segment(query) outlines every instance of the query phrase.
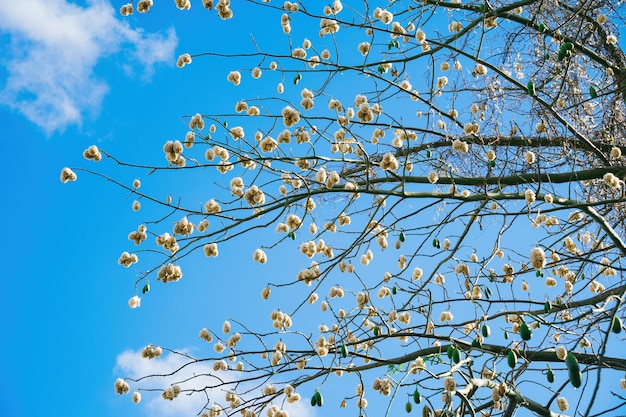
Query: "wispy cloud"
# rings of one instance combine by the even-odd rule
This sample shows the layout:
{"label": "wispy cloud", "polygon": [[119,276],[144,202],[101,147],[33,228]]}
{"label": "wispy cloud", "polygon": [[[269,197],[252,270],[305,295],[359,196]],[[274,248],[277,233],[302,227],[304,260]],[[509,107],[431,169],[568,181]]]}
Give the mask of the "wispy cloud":
{"label": "wispy cloud", "polygon": [[[220,387],[206,390],[206,395],[197,392],[192,395],[182,393],[172,401],[164,400],[161,396],[162,390],[172,384],[177,383],[183,391],[190,389],[202,389],[206,387],[216,386],[218,380],[212,368],[212,362],[197,362],[187,366],[183,366],[189,361],[185,356],[164,352],[163,356],[155,359],[146,359],[141,357],[141,350],[129,350],[118,354],[115,370],[116,374],[122,377],[137,379],[150,375],[155,376],[143,380],[137,383],[129,382],[132,391],[139,387],[156,390],[156,392],[145,392],[142,396],[142,404],[145,408],[146,414],[152,417],[163,417],[187,415],[195,415],[207,404],[207,395],[211,403],[217,402],[224,405],[224,398],[225,390],[233,389],[233,374],[229,375],[228,371],[220,372],[219,378],[225,384]],[[298,403],[290,404],[285,402],[284,409],[288,411],[290,415],[302,417],[316,417],[316,411],[308,405],[310,398],[303,397]],[[257,389],[243,384],[238,384],[238,390],[242,392]],[[191,350],[179,349],[178,352],[185,354]],[[279,406],[284,406],[280,401]]]}
{"label": "wispy cloud", "polygon": [[55,131],[61,131],[71,124],[80,125],[85,114],[97,114],[103,98],[109,90],[107,82],[94,73],[95,66],[105,58],[113,56],[123,50],[125,60],[141,65],[143,73],[150,74],[155,64],[173,61],[174,51],[178,41],[173,28],[163,33],[146,33],[139,29],[132,28],[106,0],[91,0],[85,8],[63,0],[21,0],[17,1],[0,1],[0,31],[9,42],[4,55],[0,60],[5,69],[7,77],[4,85],[0,85],[0,103],[12,107],[49,134]]}

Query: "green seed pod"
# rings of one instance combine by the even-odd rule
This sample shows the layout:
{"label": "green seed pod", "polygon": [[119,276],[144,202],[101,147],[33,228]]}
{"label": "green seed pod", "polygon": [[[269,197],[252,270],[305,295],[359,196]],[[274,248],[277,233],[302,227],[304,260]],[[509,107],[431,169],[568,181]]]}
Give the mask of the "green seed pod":
{"label": "green seed pod", "polygon": [[320,392],[318,390],[317,393],[317,406],[322,407],[323,403],[323,398]]}
{"label": "green seed pod", "polygon": [[344,359],[345,358],[349,355],[348,354],[347,348],[345,344],[342,344],[341,349],[341,355]]}
{"label": "green seed pod", "polygon": [[570,382],[575,388],[579,388],[582,384],[582,374],[580,370],[579,364],[576,357],[569,351],[565,359],[565,362],[568,369],[568,373]]}
{"label": "green seed pod", "polygon": [[481,348],[482,346],[482,344],[478,338],[476,338],[472,341],[471,346],[471,347],[476,348]]}
{"label": "green seed pod", "polygon": [[534,84],[532,80],[529,80],[527,84],[527,93],[532,96],[536,95],[534,94],[536,93]]}
{"label": "green seed pod", "polygon": [[519,331],[522,340],[526,341],[530,340],[532,336],[532,332],[527,324],[528,323],[523,322],[520,326]]}
{"label": "green seed pod", "polygon": [[311,398],[310,402],[311,406],[316,406],[318,403],[318,398],[320,398],[319,390],[318,392],[317,389]]}
{"label": "green seed pod", "polygon": [[379,336],[380,332],[380,328],[379,326],[375,326],[373,330],[374,336]]}
{"label": "green seed pod", "polygon": [[554,381],[554,374],[551,368],[549,367],[548,366],[547,377],[548,382],[553,383]]}
{"label": "green seed pod", "polygon": [[507,331],[504,331],[503,337],[504,335],[505,340],[508,340],[509,336]]}
{"label": "green seed pod", "polygon": [[456,348],[454,348],[452,352],[452,361],[456,364],[458,364],[460,361],[460,351]]}
{"label": "green seed pod", "polygon": [[394,296],[395,295],[397,294],[397,289],[394,285],[394,287],[392,287],[391,292]]}
{"label": "green seed pod", "polygon": [[507,361],[510,368],[514,369],[517,361],[517,357],[516,353],[512,350],[509,350],[507,357]]}
{"label": "green seed pod", "polygon": [[440,243],[438,239],[436,238],[434,238],[432,242],[433,247],[437,248],[438,250],[440,247]]}
{"label": "green seed pod", "polygon": [[405,410],[408,414],[409,413],[412,411],[412,405],[410,401],[407,401],[405,405]]}
{"label": "green seed pod", "polygon": [[491,332],[490,328],[486,323],[482,325],[481,332],[483,337],[489,337]]}
{"label": "green seed pod", "polygon": [[541,33],[545,32],[546,28],[545,24],[544,23],[540,23],[538,26],[538,31]]}
{"label": "green seed pod", "polygon": [[544,305],[544,313],[548,313],[552,307],[550,302],[548,301],[546,301]]}
{"label": "green seed pod", "polygon": [[421,401],[421,395],[419,391],[416,386],[416,388],[413,394],[413,401],[417,404],[419,404]]}
{"label": "green seed pod", "polygon": [[591,98],[596,98],[597,96],[597,92],[594,86],[590,86],[589,91]]}
{"label": "green seed pod", "polygon": [[619,334],[622,330],[623,327],[621,319],[617,316],[614,316],[612,323],[611,329],[613,333]]}
{"label": "green seed pod", "polygon": [[400,242],[404,242],[405,240],[405,236],[403,232],[401,231],[399,235],[399,240]]}
{"label": "green seed pod", "polygon": [[147,282],[143,287],[142,290],[142,294],[144,294],[150,291],[150,286]]}
{"label": "green seed pod", "polygon": [[449,345],[447,348],[446,353],[449,359],[452,359],[452,352],[454,348],[452,345]]}

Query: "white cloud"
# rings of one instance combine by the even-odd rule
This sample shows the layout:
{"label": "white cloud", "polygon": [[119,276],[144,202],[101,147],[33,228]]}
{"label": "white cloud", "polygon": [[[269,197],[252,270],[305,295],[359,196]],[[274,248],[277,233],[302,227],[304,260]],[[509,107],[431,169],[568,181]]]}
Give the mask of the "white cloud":
{"label": "white cloud", "polygon": [[[190,395],[182,393],[172,401],[166,400],[161,397],[162,390],[172,384],[177,383],[184,390],[190,388],[198,388],[217,383],[214,378],[200,376],[212,373],[211,364],[206,362],[200,362],[188,366],[184,366],[189,360],[184,356],[164,353],[162,357],[153,359],[141,358],[141,350],[135,351],[129,350],[118,355],[116,363],[115,372],[125,378],[137,379],[151,375],[155,376],[136,383],[129,381],[131,392],[139,387],[158,390],[154,392],[142,394],[142,405],[145,409],[147,415],[154,417],[169,416],[196,415],[206,403],[206,398],[201,392]],[[185,349],[177,352],[186,353]],[[186,383],[181,381],[192,379]],[[178,369],[175,375],[171,374]]]}
{"label": "white cloud", "polygon": [[97,113],[103,98],[109,89],[106,81],[94,75],[94,68],[103,59],[124,50],[124,60],[140,64],[146,73],[150,75],[154,65],[163,62],[173,63],[174,50],[178,42],[173,28],[162,34],[157,33],[149,34],[139,29],[133,29],[106,0],[91,0],[85,8],[69,3],[65,0],[21,0],[17,1],[0,1],[0,33],[4,33],[10,44],[4,57],[0,59],[7,73],[6,83],[0,92],[0,103],[11,107],[39,126],[48,134],[57,130],[61,131],[71,124],[81,124],[85,113]]}
{"label": "white cloud", "polygon": [[[218,402],[224,405],[224,391],[235,387],[228,384],[234,381],[235,374],[229,374],[228,371],[217,374],[212,370],[212,362],[202,361],[186,365],[190,360],[183,355],[191,351],[186,349],[178,349],[180,355],[164,352],[162,357],[151,359],[141,358],[141,350],[134,351],[128,350],[118,355],[115,368],[116,376],[134,379],[143,379],[138,382],[129,381],[131,392],[140,387],[144,389],[151,389],[155,391],[142,391],[142,403],[139,405],[145,407],[146,416],[155,417],[163,417],[189,415],[196,415],[206,405],[207,396],[200,392],[196,392],[192,395],[182,392],[178,397],[171,401],[162,399],[161,390],[177,382],[183,391],[187,389],[202,389],[206,387],[215,387],[221,380],[224,384],[217,388],[205,390],[209,398],[212,402]],[[309,405],[310,400],[301,393],[302,398],[298,403],[292,404],[285,403],[284,408],[291,416],[306,417],[316,417],[316,410]],[[249,384],[238,384],[238,392],[246,392],[258,389]],[[246,374],[247,378],[251,378],[251,374]],[[149,378],[142,378],[147,376],[154,376]],[[113,386],[111,390],[113,396]]]}

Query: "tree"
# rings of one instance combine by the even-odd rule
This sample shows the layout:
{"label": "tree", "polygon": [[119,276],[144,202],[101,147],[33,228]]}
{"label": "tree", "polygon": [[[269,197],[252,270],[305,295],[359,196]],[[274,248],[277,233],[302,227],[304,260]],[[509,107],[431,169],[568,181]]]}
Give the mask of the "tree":
{"label": "tree", "polygon": [[[205,256],[207,269],[223,251],[252,240],[258,248],[247,255],[262,266],[275,260],[284,272],[266,284],[246,279],[269,304],[278,293],[290,293],[264,324],[255,329],[234,319],[200,330],[199,336],[215,348],[206,358],[151,345],[142,350],[147,361],[165,352],[185,358],[184,365],[170,373],[116,381],[116,392],[157,390],[167,401],[185,393],[205,399],[198,415],[286,416],[290,404],[303,400],[345,415],[395,414],[420,407],[424,415],[512,415],[522,408],[540,416],[612,414],[626,405],[623,354],[626,283],[624,279],[624,176],[626,57],[616,39],[624,20],[624,7],[617,1],[405,1],[340,3],[288,2],[278,6],[257,0],[231,6],[228,0],[202,2],[222,19],[231,19],[239,7],[259,13],[260,31],[283,39],[264,46],[253,38],[254,52],[181,54],[177,66],[202,65],[208,58],[229,68],[224,75],[233,85],[246,85],[246,99],[233,99],[234,110],[185,116],[190,124],[184,140],[164,141],[162,161],[122,161],[94,146],[84,151],[86,159],[115,161],[119,171],[167,176],[201,176],[216,168],[221,178],[198,207],[196,195],[162,198],[144,191],[138,179],[132,185],[87,168],[64,169],[61,181],[76,180],[75,171],[101,176],[135,196],[134,210],[150,205],[154,217],[128,234],[138,250],[122,253],[118,262],[126,267],[142,261],[130,307],[138,307],[157,280],[169,286],[200,271],[184,269],[189,260]],[[209,362],[213,372],[182,377],[185,368]],[[138,1],[137,11],[149,11],[152,0]],[[189,9],[189,1],[176,0],[179,9]],[[133,12],[133,4],[122,6],[122,15]]]}

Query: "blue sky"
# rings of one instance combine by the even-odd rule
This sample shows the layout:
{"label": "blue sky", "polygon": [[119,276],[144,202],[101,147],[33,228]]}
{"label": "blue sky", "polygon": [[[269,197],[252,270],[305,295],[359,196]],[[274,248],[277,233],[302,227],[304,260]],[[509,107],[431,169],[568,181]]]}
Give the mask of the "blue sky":
{"label": "blue sky", "polygon": [[[3,245],[7,261],[6,286],[0,298],[0,311],[6,319],[4,342],[0,348],[1,391],[0,416],[66,415],[77,416],[145,415],[129,402],[114,395],[116,356],[127,349],[138,349],[150,341],[141,324],[156,312],[150,309],[130,310],[125,303],[132,291],[132,278],[116,264],[125,236],[141,221],[129,214],[130,202],[124,203],[125,194],[98,181],[73,183],[77,187],[63,187],[58,178],[62,166],[83,165],[82,152],[91,143],[128,156],[164,139],[163,132],[178,135],[183,127],[178,116],[196,109],[206,95],[206,86],[189,92],[189,72],[183,73],[174,66],[182,42],[192,45],[200,42],[194,29],[185,31],[185,24],[198,25],[198,20],[191,22],[166,1],[149,16],[131,16],[132,26],[106,1],[70,3],[66,1],[42,1],[0,2],[0,103],[0,137],[6,149],[15,149],[2,184],[7,219],[21,223],[23,229],[8,232],[14,237]],[[162,316],[159,336],[174,344],[184,344],[197,337],[197,324],[187,326]]]}
{"label": "blue sky", "polygon": [[[266,316],[272,305],[235,308],[223,292],[218,290],[233,274],[233,265],[242,263],[237,253],[210,264],[202,263],[175,286],[162,287],[156,283],[138,310],[128,309],[126,302],[133,293],[134,274],[116,263],[121,251],[133,249],[124,237],[150,214],[132,212],[128,193],[100,179],[90,178],[79,172],[79,181],[63,185],[58,178],[63,166],[92,166],[81,155],[92,143],[125,160],[137,158],[160,160],[162,142],[182,138],[187,129],[185,115],[219,112],[223,108],[231,109],[236,98],[250,93],[224,82],[229,69],[212,57],[194,58],[194,65],[179,70],[174,65],[179,54],[186,52],[253,50],[250,35],[261,17],[236,10],[234,21],[222,22],[215,13],[203,10],[197,0],[190,12],[177,11],[172,1],[159,0],[149,15],[119,16],[119,4],[101,0],[71,3],[64,0],[0,1],[0,137],[8,157],[3,179],[5,228],[5,286],[0,297],[0,312],[4,317],[4,343],[0,344],[0,415],[29,417],[43,414],[74,416],[194,415],[199,411],[174,402],[161,409],[134,406],[128,397],[114,396],[113,381],[124,373],[146,373],[146,361],[136,364],[137,351],[150,342],[179,349],[201,349],[197,335],[200,327],[216,326],[231,313],[244,322]],[[270,262],[265,270],[250,262],[245,273],[262,277],[277,272],[281,266]],[[241,297],[257,300],[261,283],[237,288]],[[287,40],[263,32],[255,39],[263,47]],[[157,193],[181,192],[174,181],[165,179]],[[117,172],[114,164],[107,160],[96,168],[108,174]],[[239,249],[247,258],[255,247],[254,238]],[[306,28],[294,27],[294,39],[303,38]],[[129,184],[136,175],[124,173],[118,179]],[[274,91],[274,82],[259,86],[258,91]],[[315,414],[314,409],[298,410],[301,417]],[[184,188],[195,198],[196,185]],[[217,178],[207,175],[206,188]]]}
{"label": "blue sky", "polygon": [[[198,345],[198,332],[204,326],[217,326],[228,316],[230,305],[211,280],[229,272],[228,263],[213,264],[210,271],[200,273],[206,282],[192,281],[193,273],[166,292],[153,283],[153,290],[137,310],[128,309],[127,300],[133,294],[134,273],[116,264],[121,251],[134,249],[125,236],[144,220],[142,211],[133,213],[127,193],[103,181],[80,174],[83,181],[62,185],[58,177],[63,166],[90,166],[81,154],[92,143],[124,159],[155,156],[161,161],[164,141],[182,138],[188,127],[180,116],[232,107],[234,87],[225,81],[227,68],[212,63],[209,57],[181,70],[175,66],[177,56],[183,52],[230,51],[234,45],[253,50],[249,35],[255,20],[240,9],[229,25],[195,1],[192,11],[179,12],[172,1],[157,1],[149,15],[136,14],[123,18],[117,10],[122,3],[105,1],[26,0],[18,2],[0,1],[0,133],[4,148],[12,150],[2,182],[9,239],[2,245],[6,254],[5,289],[0,297],[0,313],[5,317],[4,342],[0,346],[0,415],[7,417],[49,415],[84,416],[197,414],[178,402],[166,403],[159,399],[159,410],[147,404],[133,405],[128,396],[115,396],[112,384],[116,378],[138,372],[136,359],[124,372],[118,367],[118,356],[125,352],[137,359],[138,351],[149,342],[183,350]],[[241,293],[258,301],[260,285],[241,288]],[[238,319],[258,317],[257,309],[238,311]],[[96,167],[106,173],[116,172],[113,163]],[[249,29],[233,32],[233,24]],[[165,182],[163,197],[172,191]],[[117,177],[129,184],[134,177]],[[21,223],[20,231],[9,223]]]}

